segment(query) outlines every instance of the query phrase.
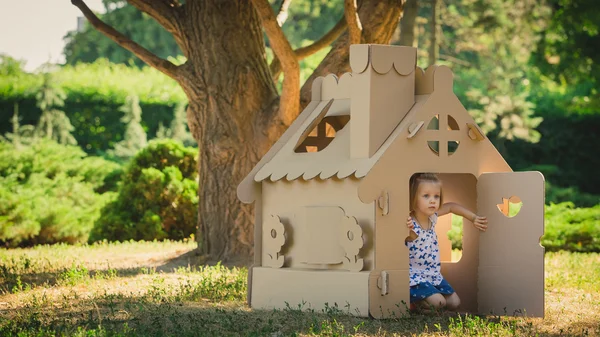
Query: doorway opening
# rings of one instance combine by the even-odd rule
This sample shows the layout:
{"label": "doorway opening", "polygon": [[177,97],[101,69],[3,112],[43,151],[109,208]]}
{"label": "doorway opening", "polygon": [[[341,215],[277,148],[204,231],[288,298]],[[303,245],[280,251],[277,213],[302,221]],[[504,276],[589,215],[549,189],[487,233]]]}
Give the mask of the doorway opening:
{"label": "doorway opening", "polygon": [[[438,218],[436,226],[436,232],[438,239],[441,261],[454,263],[459,262],[463,255],[465,249],[475,250],[477,248],[470,244],[472,241],[473,232],[468,230],[467,237],[465,241],[464,229],[466,225],[471,226],[470,221],[454,214],[448,214]],[[453,202],[461,205],[474,212],[477,212],[477,180],[474,175],[467,173],[439,173],[437,175],[441,181],[442,185],[442,191],[443,203]]]}

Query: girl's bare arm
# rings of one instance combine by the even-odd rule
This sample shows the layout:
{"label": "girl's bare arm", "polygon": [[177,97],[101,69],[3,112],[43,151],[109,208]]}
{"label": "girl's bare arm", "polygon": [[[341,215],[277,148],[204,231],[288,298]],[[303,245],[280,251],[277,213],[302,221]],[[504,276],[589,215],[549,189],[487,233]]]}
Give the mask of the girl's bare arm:
{"label": "girl's bare arm", "polygon": [[487,228],[487,218],[483,216],[480,216],[461,205],[456,203],[444,203],[438,211],[438,216],[441,216],[450,213],[458,215],[463,217],[467,219],[473,223],[474,227],[484,232]]}

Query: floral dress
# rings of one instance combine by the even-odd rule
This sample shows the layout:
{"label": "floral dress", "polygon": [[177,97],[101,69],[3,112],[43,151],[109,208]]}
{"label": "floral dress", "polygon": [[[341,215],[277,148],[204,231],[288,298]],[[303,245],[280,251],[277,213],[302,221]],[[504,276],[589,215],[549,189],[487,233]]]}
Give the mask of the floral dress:
{"label": "floral dress", "polygon": [[439,247],[437,236],[435,232],[435,227],[438,217],[437,213],[428,218],[431,224],[430,229],[424,230],[413,217],[414,228],[412,230],[419,236],[415,240],[406,242],[409,252],[409,269],[411,292],[410,302],[420,301],[436,293],[447,294],[452,294],[454,291],[450,285],[444,279],[441,273],[441,265]]}

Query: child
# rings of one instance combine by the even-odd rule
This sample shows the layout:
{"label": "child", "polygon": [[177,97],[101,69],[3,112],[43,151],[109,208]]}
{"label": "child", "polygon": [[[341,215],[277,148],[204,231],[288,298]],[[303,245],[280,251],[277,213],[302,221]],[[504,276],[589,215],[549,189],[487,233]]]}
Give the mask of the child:
{"label": "child", "polygon": [[451,286],[441,275],[441,267],[439,249],[435,227],[438,217],[450,213],[456,214],[471,220],[476,228],[482,231],[487,229],[487,219],[472,212],[462,206],[455,203],[443,203],[441,180],[434,173],[423,173],[413,175],[410,180],[410,215],[407,220],[407,226],[411,231],[405,242],[409,249],[410,273],[410,303],[437,309],[445,307],[454,311],[460,304],[460,299]]}

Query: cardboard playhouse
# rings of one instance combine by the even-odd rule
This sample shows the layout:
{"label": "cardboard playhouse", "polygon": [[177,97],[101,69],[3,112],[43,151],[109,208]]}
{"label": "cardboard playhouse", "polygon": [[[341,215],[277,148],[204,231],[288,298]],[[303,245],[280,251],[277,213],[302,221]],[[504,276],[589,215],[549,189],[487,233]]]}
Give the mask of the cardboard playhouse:
{"label": "cardboard playhouse", "polygon": [[[458,262],[451,262],[451,244],[446,235],[451,226],[451,215],[440,217],[436,229],[439,239],[443,274],[461,297],[460,311],[485,314],[544,316],[544,251],[539,242],[544,230],[544,177],[538,172],[514,172],[475,123],[453,92],[453,73],[446,66],[431,66],[425,71],[416,66],[416,49],[411,47],[363,44],[350,46],[351,72],[338,77],[331,75],[314,79],[311,102],[238,187],[238,198],[245,203],[255,203],[254,263],[249,272],[248,299],[251,308],[298,308],[319,310],[336,305],[354,315],[384,318],[405,313],[409,300],[409,270],[408,251],[404,241],[408,234],[406,219],[409,213],[409,178],[417,172],[437,172],[442,180],[445,202],[457,202],[488,218],[488,231],[479,233],[467,219],[463,219],[463,254]],[[521,207],[516,215],[510,208]]]}

